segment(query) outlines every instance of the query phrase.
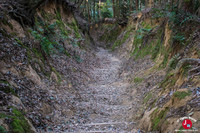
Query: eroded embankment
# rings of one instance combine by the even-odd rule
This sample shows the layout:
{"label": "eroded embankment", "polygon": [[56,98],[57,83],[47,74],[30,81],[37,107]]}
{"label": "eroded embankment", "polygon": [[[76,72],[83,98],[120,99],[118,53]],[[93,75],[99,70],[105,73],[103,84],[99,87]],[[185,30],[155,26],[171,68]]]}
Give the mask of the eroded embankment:
{"label": "eroded embankment", "polygon": [[[199,129],[199,118],[200,120],[199,106],[194,106],[200,104],[199,88],[200,84],[199,74],[200,56],[199,54],[200,48],[199,42],[200,38],[200,31],[195,27],[199,27],[199,20],[194,18],[189,21],[182,21],[185,19],[175,15],[172,17],[181,23],[177,24],[172,22],[170,16],[167,18],[157,17],[159,10],[158,11],[150,10],[137,14],[133,14],[129,21],[128,25],[124,29],[118,37],[112,46],[112,49],[124,60],[125,64],[121,73],[127,76],[130,84],[136,95],[131,95],[136,98],[137,98],[138,102],[137,110],[133,116],[133,120],[138,120],[139,128],[145,132],[155,131],[160,132],[173,132],[177,129],[182,129],[181,122],[177,123],[177,119],[184,116],[189,116],[194,118],[198,121],[193,123],[193,130]],[[166,16],[171,13],[170,12],[166,12]]]}
{"label": "eroded embankment", "polygon": [[[3,13],[1,24],[0,33],[1,38],[0,43],[0,92],[0,103],[1,107],[0,112],[0,130],[3,132],[9,131],[18,133],[29,132],[61,132],[71,130],[70,123],[75,123],[79,122],[83,123],[87,120],[83,110],[78,110],[75,105],[82,100],[79,90],[84,89],[84,87],[89,81],[93,80],[89,71],[95,66],[99,64],[98,58],[94,57],[94,52],[91,47],[87,34],[83,34],[79,28],[72,12],[62,4],[51,2],[49,2],[37,9],[34,18],[34,26],[30,27],[28,26],[24,27],[17,21],[9,16],[5,13]],[[79,120],[84,117],[83,121]]]}

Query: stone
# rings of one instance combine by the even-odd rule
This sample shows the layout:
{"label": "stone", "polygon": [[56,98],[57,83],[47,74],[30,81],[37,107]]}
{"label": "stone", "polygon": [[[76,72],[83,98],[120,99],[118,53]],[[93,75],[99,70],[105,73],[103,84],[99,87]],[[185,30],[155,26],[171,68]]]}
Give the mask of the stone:
{"label": "stone", "polygon": [[43,85],[43,84],[40,77],[34,69],[29,65],[29,69],[26,71],[25,71],[24,75],[32,80],[35,84],[39,85]]}
{"label": "stone", "polygon": [[53,82],[54,81],[58,82],[58,78],[56,74],[53,72],[52,71],[50,78]]}

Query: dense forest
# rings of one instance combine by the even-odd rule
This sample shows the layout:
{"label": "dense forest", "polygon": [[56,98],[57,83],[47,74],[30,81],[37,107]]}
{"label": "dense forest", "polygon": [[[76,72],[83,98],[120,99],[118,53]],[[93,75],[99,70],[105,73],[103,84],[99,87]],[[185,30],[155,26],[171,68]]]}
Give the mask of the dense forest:
{"label": "dense forest", "polygon": [[189,14],[192,15],[192,14],[199,15],[199,1],[197,0],[170,0],[172,1],[166,0],[117,0],[98,0],[100,1],[94,0],[89,0],[83,1],[85,0],[75,1],[75,3],[78,7],[84,16],[86,19],[87,17],[88,22],[95,22],[105,18],[114,18],[118,19],[122,18],[126,18],[132,13],[134,13],[139,12],[148,8],[153,8],[171,11],[178,12],[184,12]]}
{"label": "dense forest", "polygon": [[[65,2],[62,4],[67,4],[73,8],[73,10],[77,9],[80,13],[89,23],[96,22],[100,21],[105,18],[114,18],[119,19],[126,18],[131,15],[130,14],[139,12],[148,8],[159,9],[163,11],[169,11],[175,14],[181,13],[186,15],[190,17],[194,15],[200,16],[200,7],[199,9],[200,2],[197,0],[143,0],[74,0],[68,1],[62,0],[58,0],[54,2]],[[1,14],[3,14],[2,10],[3,11],[7,10],[7,12],[11,14],[18,19],[27,19],[27,20],[31,25],[31,20],[37,8],[53,0],[49,0],[45,1],[41,0],[32,0],[28,1],[22,0],[14,0],[10,1],[2,0],[1,3]]]}
{"label": "dense forest", "polygon": [[98,133],[156,133],[189,132],[200,132],[200,0],[0,0],[0,133]]}

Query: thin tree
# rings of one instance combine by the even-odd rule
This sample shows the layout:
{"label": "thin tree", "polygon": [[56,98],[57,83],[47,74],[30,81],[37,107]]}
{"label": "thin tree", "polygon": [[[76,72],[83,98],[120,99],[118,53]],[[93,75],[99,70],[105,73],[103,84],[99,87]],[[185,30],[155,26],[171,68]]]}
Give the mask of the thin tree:
{"label": "thin tree", "polygon": [[148,0],[145,0],[145,8],[148,8],[149,4]]}
{"label": "thin tree", "polygon": [[96,14],[95,7],[96,9],[95,5],[95,3],[96,5],[95,0],[93,0],[93,20],[95,23],[95,16]]}
{"label": "thin tree", "polygon": [[112,0],[113,13],[113,17],[115,18],[116,17],[115,6],[115,0]]}
{"label": "thin tree", "polygon": [[101,0],[99,0],[99,16],[101,20]]}
{"label": "thin tree", "polygon": [[91,0],[87,0],[87,8],[88,20],[89,24],[91,22],[90,13],[90,3],[89,5],[90,1]]}
{"label": "thin tree", "polygon": [[130,0],[129,3],[129,9],[131,13],[133,10],[133,0]]}
{"label": "thin tree", "polygon": [[135,5],[136,11],[138,11],[139,1],[140,0],[136,0],[136,4]]}

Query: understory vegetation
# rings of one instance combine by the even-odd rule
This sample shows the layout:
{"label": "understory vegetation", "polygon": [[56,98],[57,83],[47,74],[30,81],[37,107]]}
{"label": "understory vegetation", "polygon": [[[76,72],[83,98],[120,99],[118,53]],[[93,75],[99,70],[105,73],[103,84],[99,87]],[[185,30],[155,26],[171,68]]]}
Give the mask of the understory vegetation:
{"label": "understory vegetation", "polygon": [[[0,114],[0,118],[6,119],[11,121],[10,124],[10,126],[12,130],[12,132],[17,133],[26,133],[31,132],[29,133],[33,132],[30,130],[30,126],[28,122],[24,116],[24,114],[15,108],[13,107],[9,107],[10,111],[11,109],[11,114],[6,114],[2,113]],[[4,129],[5,128],[1,126],[0,132],[1,130],[4,133],[8,132]]]}

